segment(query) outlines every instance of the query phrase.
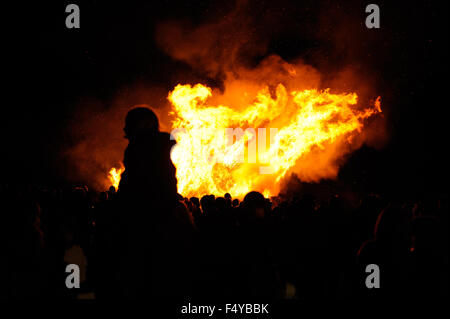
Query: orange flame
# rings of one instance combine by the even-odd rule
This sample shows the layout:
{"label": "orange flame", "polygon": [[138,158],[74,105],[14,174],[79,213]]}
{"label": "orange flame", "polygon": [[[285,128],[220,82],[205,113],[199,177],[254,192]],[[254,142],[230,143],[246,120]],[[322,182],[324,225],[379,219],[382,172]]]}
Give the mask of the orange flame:
{"label": "orange flame", "polygon": [[121,162],[120,164],[120,168],[118,168],[116,169],[115,167],[111,168],[109,172],[108,177],[110,184],[110,185],[114,186],[117,191],[120,181],[122,172],[124,171],[124,168]]}
{"label": "orange flame", "polygon": [[[175,118],[172,124],[174,137],[178,141],[171,154],[171,158],[177,170],[178,192],[187,197],[211,194],[223,196],[226,191],[241,198],[251,190],[258,190],[266,196],[275,195],[279,192],[280,182],[287,173],[293,170],[302,159],[315,148],[323,149],[336,147],[344,143],[352,144],[352,137],[363,128],[363,120],[381,111],[379,97],[372,107],[361,112],[356,109],[357,93],[332,94],[329,89],[322,91],[314,89],[288,92],[284,85],[278,84],[273,97],[268,87],[264,87],[258,92],[254,101],[238,110],[225,105],[209,105],[207,100],[213,96],[211,88],[201,84],[191,85],[179,85],[167,96],[173,107],[172,114]],[[277,132],[267,138],[267,132],[273,129]],[[325,178],[333,173],[324,173]],[[236,133],[230,137],[229,132]],[[267,131],[259,130],[267,127]]]}
{"label": "orange flame", "polygon": [[[323,178],[333,178],[337,176],[340,161],[348,152],[360,146],[355,140],[356,136],[361,133],[366,119],[381,112],[381,100],[379,96],[370,107],[363,109],[357,107],[358,97],[356,93],[331,93],[329,89],[323,90],[299,88],[288,90],[289,84],[278,84],[273,93],[268,86],[259,87],[244,81],[231,83],[229,90],[224,93],[217,93],[205,85],[178,85],[168,94],[168,99],[172,105],[172,136],[177,142],[171,153],[171,158],[176,168],[176,172],[178,192],[186,197],[196,196],[200,197],[206,194],[221,196],[227,192],[240,199],[251,190],[259,191],[267,197],[278,194],[284,177],[294,172],[303,181],[316,182]],[[117,188],[124,168],[121,163],[121,168],[111,168],[108,177],[111,184]]]}

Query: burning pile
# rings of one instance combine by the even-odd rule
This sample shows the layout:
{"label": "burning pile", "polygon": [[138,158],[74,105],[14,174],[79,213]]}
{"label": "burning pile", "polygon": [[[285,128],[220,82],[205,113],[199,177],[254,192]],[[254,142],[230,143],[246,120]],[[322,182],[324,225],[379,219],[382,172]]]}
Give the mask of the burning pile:
{"label": "burning pile", "polygon": [[[269,45],[272,38],[277,37],[282,30],[274,30],[273,25],[283,25],[286,16],[284,10],[278,15],[272,10],[260,10],[261,14],[255,20],[254,9],[251,3],[238,1],[231,11],[217,19],[205,20],[198,24],[191,25],[182,21],[166,21],[157,26],[156,41],[160,48],[174,60],[183,62],[193,70],[192,74],[182,74],[189,84],[178,84],[168,95],[169,107],[160,118],[164,127],[169,128],[177,144],[172,150],[171,157],[176,169],[179,193],[186,197],[210,194],[223,196],[227,192],[240,199],[251,190],[262,192],[265,196],[277,195],[292,173],[303,182],[315,182],[336,177],[348,154],[357,149],[364,143],[369,144],[385,134],[376,114],[381,113],[380,98],[372,90],[374,81],[360,73],[360,69],[345,65],[344,60],[337,71],[336,65],[327,71],[327,64],[319,63],[322,59],[314,59],[324,73],[299,58],[286,61],[278,55],[270,54]],[[110,181],[117,186],[121,170],[110,171]],[[216,88],[194,83],[212,80]],[[276,22],[281,16],[283,21]]]}
{"label": "burning pile", "polygon": [[[251,102],[236,106],[208,103],[214,98],[212,89],[202,84],[190,85],[179,84],[169,93],[168,98],[172,106],[172,137],[176,139],[177,144],[172,151],[171,158],[177,170],[178,192],[187,197],[195,196],[200,197],[206,194],[222,195],[227,192],[240,199],[251,190],[261,191],[265,196],[277,195],[283,178],[290,172],[295,173],[304,181],[317,181],[323,178],[331,178],[337,176],[338,166],[336,161],[352,150],[353,139],[363,130],[365,120],[375,114],[381,112],[379,96],[371,107],[360,110],[357,106],[358,97],[356,93],[331,93],[330,89],[323,90],[309,89],[288,91],[285,85],[279,83],[272,91],[269,86],[261,87],[254,98],[248,97],[247,101]],[[112,185],[117,187],[124,167],[110,169],[109,178]]]}
{"label": "burning pile", "polygon": [[173,107],[173,134],[177,141],[177,145],[173,150],[171,156],[177,169],[178,191],[184,196],[201,196],[206,194],[223,195],[226,191],[237,197],[242,197],[251,190],[261,191],[265,196],[277,195],[281,179],[290,171],[294,171],[303,158],[314,149],[334,148],[342,144],[351,144],[353,136],[362,130],[365,119],[381,111],[379,97],[372,107],[359,112],[354,106],[357,104],[357,95],[353,93],[332,94],[329,89],[322,91],[314,89],[288,92],[284,85],[278,84],[273,97],[268,87],[261,88],[253,102],[238,109],[223,105],[211,105],[207,102],[212,93],[211,89],[201,84],[194,85],[177,85],[168,97]]}

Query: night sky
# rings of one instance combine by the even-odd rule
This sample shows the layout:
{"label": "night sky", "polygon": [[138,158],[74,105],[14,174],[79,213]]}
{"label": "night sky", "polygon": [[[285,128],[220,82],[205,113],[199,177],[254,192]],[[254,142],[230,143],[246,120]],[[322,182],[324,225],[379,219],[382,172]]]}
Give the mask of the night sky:
{"label": "night sky", "polygon": [[[2,51],[6,52],[6,100],[2,108],[2,145],[6,151],[2,157],[3,177],[9,182],[61,185],[69,182],[64,172],[70,169],[70,164],[62,159],[61,154],[77,142],[73,138],[73,120],[80,104],[86,99],[95,99],[103,102],[107,112],[109,102],[119,92],[130,86],[141,85],[167,88],[167,93],[177,83],[194,79],[220,87],[222,78],[201,73],[182,62],[173,59],[156,44],[155,34],[158,23],[170,20],[187,21],[193,25],[212,19],[219,19],[233,8],[234,2],[194,1],[163,1],[154,2],[106,1],[73,1],[81,8],[81,26],[80,30],[66,29],[65,22],[67,1],[8,5],[3,10],[4,37]],[[367,177],[368,188],[389,192],[422,194],[443,191],[444,171],[440,167],[447,161],[438,153],[447,148],[443,111],[449,107],[445,95],[448,91],[448,18],[448,5],[440,1],[376,1],[381,11],[381,28],[368,30],[364,25],[365,16],[364,7],[373,1],[282,1],[249,1],[249,12],[258,18],[254,31],[257,37],[265,36],[267,42],[264,50],[247,56],[245,64],[256,64],[269,54],[278,54],[287,61],[299,57],[320,70],[331,70],[353,60],[355,67],[370,78],[377,92],[382,96],[390,134],[389,143],[380,150],[365,147],[354,153],[341,172],[340,178],[346,181],[363,174]]]}

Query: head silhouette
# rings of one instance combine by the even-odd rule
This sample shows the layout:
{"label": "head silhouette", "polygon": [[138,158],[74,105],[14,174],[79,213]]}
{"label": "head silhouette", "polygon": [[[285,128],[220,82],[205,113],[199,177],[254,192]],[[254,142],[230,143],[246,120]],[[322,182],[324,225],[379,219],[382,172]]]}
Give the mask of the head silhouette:
{"label": "head silhouette", "polygon": [[252,217],[263,218],[265,214],[266,202],[265,198],[264,197],[261,193],[254,191],[250,191],[244,198],[243,203],[244,207],[247,211],[247,213],[251,215],[249,216]]}
{"label": "head silhouette", "polygon": [[150,132],[155,132],[159,131],[159,123],[158,119],[156,115],[153,111],[146,107],[137,107],[128,112],[125,121],[125,125],[124,130],[126,138],[131,139],[142,134]]}

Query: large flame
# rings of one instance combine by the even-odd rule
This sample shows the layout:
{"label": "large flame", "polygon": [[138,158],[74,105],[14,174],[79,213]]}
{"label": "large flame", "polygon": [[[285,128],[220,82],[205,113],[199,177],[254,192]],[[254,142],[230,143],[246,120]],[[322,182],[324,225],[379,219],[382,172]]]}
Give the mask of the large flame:
{"label": "large flame", "polygon": [[[364,125],[364,120],[381,111],[379,96],[371,107],[361,110],[356,107],[358,97],[356,93],[330,93],[330,89],[322,90],[313,89],[288,91],[283,84],[278,84],[273,94],[267,86],[259,90],[251,103],[237,107],[208,104],[208,99],[213,99],[213,91],[207,86],[200,84],[192,86],[178,84],[167,97],[173,107],[170,113],[174,118],[172,125],[172,136],[178,142],[170,154],[176,169],[179,193],[186,197],[196,196],[200,197],[206,194],[221,196],[227,192],[240,199],[251,190],[261,191],[266,197],[278,194],[282,178],[289,172],[299,173],[302,180],[315,181],[321,178],[335,177],[338,172],[333,161],[334,157],[342,157],[348,150],[344,145],[351,145],[356,134],[360,133]],[[117,188],[124,168],[122,164],[120,168],[111,168],[108,178],[111,184]],[[319,156],[310,156],[318,151]]]}
{"label": "large flame", "polygon": [[[265,196],[278,194],[281,179],[309,152],[316,148],[322,149],[341,143],[352,143],[352,139],[364,126],[363,120],[381,111],[379,97],[372,107],[361,111],[356,111],[357,93],[332,94],[329,89],[322,91],[314,89],[288,92],[284,85],[278,84],[273,97],[268,87],[261,88],[253,102],[238,109],[223,105],[210,105],[206,102],[212,95],[212,90],[205,85],[197,84],[193,86],[178,84],[168,97],[173,107],[173,135],[178,143],[170,155],[177,170],[178,192],[187,197],[211,194],[223,196],[226,191],[237,197],[242,197],[251,190],[261,191]],[[233,137],[230,132],[237,133]]]}

